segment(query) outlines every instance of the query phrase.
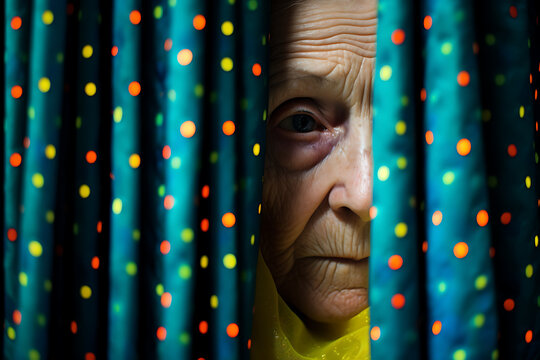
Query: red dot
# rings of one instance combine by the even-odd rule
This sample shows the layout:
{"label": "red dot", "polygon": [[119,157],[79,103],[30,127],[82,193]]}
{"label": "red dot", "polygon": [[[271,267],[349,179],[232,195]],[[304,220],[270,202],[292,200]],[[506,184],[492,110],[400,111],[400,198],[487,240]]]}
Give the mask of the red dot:
{"label": "red dot", "polygon": [[172,47],[172,40],[169,38],[165,40],[164,45],[164,50],[166,51],[170,51]]}
{"label": "red dot", "polygon": [[20,154],[18,153],[13,153],[10,157],[10,162],[11,166],[16,167],[20,166],[22,161],[22,158]]}
{"label": "red dot", "polygon": [[172,296],[170,293],[166,292],[161,295],[161,304],[164,308],[168,308],[171,306],[172,300]]}
{"label": "red dot", "polygon": [[205,219],[202,220],[200,225],[201,229],[203,232],[207,232],[209,228],[209,220],[205,218]]}
{"label": "red dot", "polygon": [[201,194],[203,198],[207,198],[209,197],[210,189],[208,185],[204,185],[201,191]]}
{"label": "red dot", "polygon": [[138,25],[141,21],[141,14],[138,10],[134,10],[130,12],[129,18],[131,23],[135,25]]}
{"label": "red dot", "polygon": [[421,101],[425,101],[427,97],[427,93],[425,88],[421,89],[420,95]]}
{"label": "red dot", "polygon": [[162,341],[166,339],[167,333],[166,329],[162,326],[160,326],[157,330],[156,335],[159,340]]}
{"label": "red dot", "polygon": [[511,17],[513,18],[517,18],[518,14],[517,9],[515,6],[510,6],[509,11]]}
{"label": "red dot", "polygon": [[514,144],[510,144],[507,149],[508,155],[511,157],[515,157],[517,154],[517,148]]}
{"label": "red dot", "polygon": [[239,328],[237,324],[233,323],[232,323],[228,325],[226,331],[228,336],[232,338],[236,337],[237,336],[239,332]]}
{"label": "red dot", "polygon": [[17,239],[17,231],[15,229],[11,228],[12,229],[8,229],[7,234],[8,240],[13,242],[14,241]]}
{"label": "red dot", "polygon": [[160,245],[160,252],[164,255],[168,254],[170,251],[171,246],[169,241],[165,240],[163,240]]}
{"label": "red dot", "polygon": [[16,325],[20,325],[20,324],[22,320],[22,315],[20,311],[18,310],[14,310],[12,315],[13,321]]}
{"label": "red dot", "polygon": [[422,246],[422,250],[425,254],[427,252],[428,248],[428,243],[427,241],[423,241]]}
{"label": "red dot", "polygon": [[85,360],[96,360],[96,356],[93,353],[89,352],[85,354]]}
{"label": "red dot", "polygon": [[392,297],[391,302],[392,306],[396,309],[400,309],[404,307],[405,303],[405,297],[401,294],[397,293],[399,294],[396,294]]}
{"label": "red dot", "polygon": [[204,29],[206,24],[206,20],[204,16],[200,14],[199,14],[195,16],[193,20],[193,25],[196,30],[200,30]]}
{"label": "red dot", "polygon": [[480,210],[477,214],[476,220],[477,220],[478,225],[482,227],[487,225],[487,224],[489,220],[489,216],[486,210]]}
{"label": "red dot", "polygon": [[113,46],[111,50],[111,54],[113,57],[117,55],[118,53],[118,48],[117,46]]}
{"label": "red dot", "polygon": [[393,255],[389,258],[388,263],[389,267],[393,270],[397,270],[401,268],[403,264],[403,260],[401,256],[397,255]]}
{"label": "red dot", "polygon": [[509,212],[505,212],[501,215],[500,219],[501,223],[505,225],[509,224],[511,220],[511,213]]}
{"label": "red dot", "polygon": [[257,76],[257,77],[261,75],[262,71],[262,68],[260,64],[256,63],[252,66],[252,71],[253,75]]}
{"label": "red dot", "polygon": [[428,130],[425,135],[426,142],[429,146],[430,145],[432,144],[434,140],[434,136],[432,131]]}
{"label": "red dot", "polygon": [[167,195],[164,200],[164,205],[165,209],[170,210],[174,205],[175,201],[173,196],[171,195]]}
{"label": "red dot", "polygon": [[16,85],[11,88],[11,94],[13,98],[17,99],[21,97],[23,93],[23,90],[21,86],[17,85]]}
{"label": "red dot", "polygon": [[460,86],[464,87],[468,85],[470,81],[470,76],[468,72],[466,71],[460,71],[457,77],[457,81]]}
{"label": "red dot", "polygon": [[201,334],[206,334],[208,331],[208,323],[205,321],[201,321],[199,324],[199,330]]}
{"label": "red dot", "polygon": [[141,90],[141,86],[139,82],[135,81],[134,81],[130,83],[129,88],[129,93],[133,96],[137,96],[140,94]]}
{"label": "red dot", "polygon": [[401,29],[397,29],[395,30],[394,30],[391,36],[391,38],[392,42],[396,45],[400,45],[404,42],[405,38],[405,32]]}
{"label": "red dot", "polygon": [[222,130],[225,135],[229,136],[234,134],[235,130],[235,125],[233,121],[227,120],[229,121],[224,122],[222,126]]}
{"label": "red dot", "polygon": [[424,18],[424,27],[427,31],[428,30],[431,28],[432,24],[432,20],[431,15],[430,17],[429,15]]}
{"label": "red dot", "polygon": [[96,270],[99,268],[100,262],[99,258],[98,256],[94,256],[91,261],[91,267]]}
{"label": "red dot", "polygon": [[505,310],[508,311],[512,311],[514,309],[515,305],[515,303],[513,299],[510,298],[505,300],[503,305]]}
{"label": "red dot", "polygon": [[163,148],[162,153],[163,158],[165,159],[169,159],[171,155],[171,150],[169,146],[167,145],[166,144]]}
{"label": "red dot", "polygon": [[16,30],[20,29],[22,25],[22,21],[21,17],[17,16],[14,16],[11,21],[10,26],[11,24],[12,29]]}
{"label": "red dot", "polygon": [[434,335],[438,335],[441,331],[442,327],[442,325],[441,321],[435,321],[432,326],[432,332]]}
{"label": "red dot", "polygon": [[78,327],[76,322],[74,321],[72,321],[70,325],[70,329],[73,334],[76,334],[78,330]]}
{"label": "red dot", "polygon": [[86,161],[90,164],[92,164],[96,162],[97,160],[97,156],[96,152],[91,150],[86,153]]}
{"label": "red dot", "polygon": [[96,228],[98,233],[101,233],[102,231],[103,224],[102,221],[98,221]]}
{"label": "red dot", "polygon": [[530,343],[531,342],[533,337],[533,333],[532,330],[528,330],[525,335],[525,339],[526,343]]}

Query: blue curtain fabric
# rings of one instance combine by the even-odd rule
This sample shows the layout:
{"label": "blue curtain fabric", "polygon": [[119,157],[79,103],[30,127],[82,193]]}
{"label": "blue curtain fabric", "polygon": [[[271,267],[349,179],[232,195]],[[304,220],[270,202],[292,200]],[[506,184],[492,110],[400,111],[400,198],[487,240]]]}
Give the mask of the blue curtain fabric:
{"label": "blue curtain fabric", "polygon": [[267,5],[265,1],[134,0],[108,1],[6,0],[4,9],[5,73],[3,245],[4,284],[3,289],[4,328],[3,351],[5,359],[245,359],[249,353],[254,275],[257,253],[266,99],[266,77]]}
{"label": "blue curtain fabric", "polygon": [[374,359],[537,359],[540,355],[540,280],[539,216],[538,157],[540,108],[538,97],[540,78],[539,8],[536,1],[408,1],[380,0],[374,104],[374,197],[370,278],[372,355]]}

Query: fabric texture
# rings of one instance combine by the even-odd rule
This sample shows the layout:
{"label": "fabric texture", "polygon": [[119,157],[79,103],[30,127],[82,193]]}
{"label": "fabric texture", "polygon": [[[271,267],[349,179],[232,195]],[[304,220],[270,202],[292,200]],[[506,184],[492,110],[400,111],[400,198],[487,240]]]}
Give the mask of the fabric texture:
{"label": "fabric texture", "polygon": [[369,347],[369,308],[357,315],[346,323],[331,327],[324,325],[307,325],[284,301],[278,293],[272,277],[263,257],[259,254],[257,270],[255,308],[253,324],[253,345],[250,359],[257,360],[288,359],[293,360],[325,359],[330,360],[370,360]]}

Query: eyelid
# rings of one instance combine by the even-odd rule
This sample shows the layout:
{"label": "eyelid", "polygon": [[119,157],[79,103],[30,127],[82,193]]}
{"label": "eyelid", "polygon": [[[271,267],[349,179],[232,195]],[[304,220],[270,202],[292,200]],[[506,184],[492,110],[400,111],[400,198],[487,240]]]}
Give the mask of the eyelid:
{"label": "eyelid", "polygon": [[[326,129],[330,128],[328,123],[324,117],[313,99],[298,98],[294,98],[281,103],[270,115],[270,125],[277,127],[279,123],[288,117],[298,114],[302,114],[302,113],[310,115],[316,122]],[[307,105],[313,105],[311,106],[305,106]]]}

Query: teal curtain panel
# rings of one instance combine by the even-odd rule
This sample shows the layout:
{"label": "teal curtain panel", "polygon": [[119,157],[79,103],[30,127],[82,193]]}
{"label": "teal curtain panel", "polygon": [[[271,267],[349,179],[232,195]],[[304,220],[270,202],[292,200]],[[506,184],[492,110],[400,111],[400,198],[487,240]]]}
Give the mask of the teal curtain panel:
{"label": "teal curtain panel", "polygon": [[267,93],[266,93],[268,6],[266,1],[134,0],[111,1],[7,0],[4,5],[4,61],[3,232],[3,358],[8,359],[240,359],[249,356],[254,281],[257,252]]}
{"label": "teal curtain panel", "polygon": [[539,6],[537,1],[410,1],[380,0],[374,104],[374,196],[370,266],[371,344],[373,359],[540,359],[540,322],[539,171],[538,160],[540,106],[538,95],[540,84],[540,47]]}

